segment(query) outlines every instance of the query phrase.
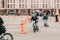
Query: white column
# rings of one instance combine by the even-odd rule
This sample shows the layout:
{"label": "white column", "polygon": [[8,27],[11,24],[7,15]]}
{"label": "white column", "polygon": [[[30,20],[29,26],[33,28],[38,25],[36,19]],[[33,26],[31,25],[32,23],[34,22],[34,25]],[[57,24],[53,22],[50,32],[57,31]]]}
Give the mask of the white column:
{"label": "white column", "polygon": [[53,0],[50,0],[50,3],[52,9],[53,7]]}
{"label": "white column", "polygon": [[43,0],[40,0],[40,8],[43,8]]}
{"label": "white column", "polygon": [[28,9],[31,8],[31,0],[27,0],[27,7]]}
{"label": "white column", "polygon": [[8,3],[7,1],[9,0],[4,0],[4,8],[8,8],[7,2]]}
{"label": "white column", "polygon": [[19,8],[19,0],[15,0],[15,8]]}
{"label": "white column", "polygon": [[2,8],[2,0],[0,0],[0,8]]}
{"label": "white column", "polygon": [[59,10],[60,8],[60,0],[59,1]]}

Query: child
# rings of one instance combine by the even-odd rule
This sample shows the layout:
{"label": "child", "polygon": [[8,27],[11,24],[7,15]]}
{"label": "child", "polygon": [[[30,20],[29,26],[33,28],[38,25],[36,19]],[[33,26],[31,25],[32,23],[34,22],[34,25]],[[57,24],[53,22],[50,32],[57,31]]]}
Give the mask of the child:
{"label": "child", "polygon": [[[38,23],[38,17],[36,16],[36,13],[32,15],[32,17],[31,17],[31,21],[33,21],[33,29],[35,33],[35,30],[37,31],[39,31],[39,29],[37,23]],[[34,29],[36,29],[34,30]]]}
{"label": "child", "polygon": [[48,18],[48,14],[46,14],[43,16],[44,26],[46,27],[50,26],[47,24]]}

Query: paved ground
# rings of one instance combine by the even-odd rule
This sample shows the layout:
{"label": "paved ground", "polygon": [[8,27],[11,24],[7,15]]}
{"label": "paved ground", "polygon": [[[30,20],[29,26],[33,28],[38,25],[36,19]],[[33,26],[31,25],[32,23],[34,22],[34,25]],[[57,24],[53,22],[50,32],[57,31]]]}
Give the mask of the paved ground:
{"label": "paved ground", "polygon": [[[5,24],[18,24],[14,26],[14,25],[9,26],[11,25],[6,26],[7,32],[9,32],[13,35],[14,39],[15,40],[60,40],[60,22],[55,22],[55,18],[53,17],[49,17],[49,22],[48,20],[49,27],[47,27],[47,28],[43,26],[44,21],[43,23],[42,18],[43,17],[39,17],[39,21],[38,25],[40,30],[39,31],[39,32],[34,33],[32,29],[32,24],[31,23],[27,23],[25,26],[25,31],[28,33],[24,34],[20,34],[21,32],[20,26],[21,20],[20,15],[18,18],[17,15],[15,19],[14,20],[12,16],[8,18],[8,16],[5,17],[1,16],[5,22]],[[24,18],[24,17],[23,16],[23,18]],[[59,16],[59,18],[60,18],[60,17]]]}

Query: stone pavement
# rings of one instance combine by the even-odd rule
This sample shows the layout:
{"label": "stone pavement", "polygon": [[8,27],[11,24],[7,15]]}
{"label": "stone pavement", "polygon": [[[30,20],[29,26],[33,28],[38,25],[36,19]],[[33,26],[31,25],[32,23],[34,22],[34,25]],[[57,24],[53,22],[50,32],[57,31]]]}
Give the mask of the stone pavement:
{"label": "stone pavement", "polygon": [[38,24],[39,28],[39,32],[34,33],[32,29],[32,24],[31,23],[27,23],[24,28],[26,29],[24,30],[28,33],[24,34],[19,34],[21,33],[20,24],[18,23],[22,22],[19,20],[21,20],[20,15],[18,18],[17,16],[14,20],[13,17],[9,18],[5,17],[2,17],[5,22],[5,24],[13,24],[11,23],[15,24],[19,24],[14,26],[15,25],[11,26],[8,26],[10,25],[6,26],[7,32],[11,33],[13,35],[14,39],[15,40],[60,40],[60,22],[55,22],[55,18],[53,17],[49,17],[48,23],[49,25],[49,27],[45,27],[43,26],[44,22],[42,21],[42,17],[39,17],[39,21]]}

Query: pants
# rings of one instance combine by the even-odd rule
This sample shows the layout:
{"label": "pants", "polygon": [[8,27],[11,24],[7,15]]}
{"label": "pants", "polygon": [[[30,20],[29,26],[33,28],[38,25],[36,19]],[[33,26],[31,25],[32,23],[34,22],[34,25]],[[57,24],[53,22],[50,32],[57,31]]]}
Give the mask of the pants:
{"label": "pants", "polygon": [[33,28],[34,28],[38,31],[39,31],[38,24],[34,22],[33,24]]}
{"label": "pants", "polygon": [[56,15],[55,18],[56,18],[56,22],[58,22],[58,15]]}

